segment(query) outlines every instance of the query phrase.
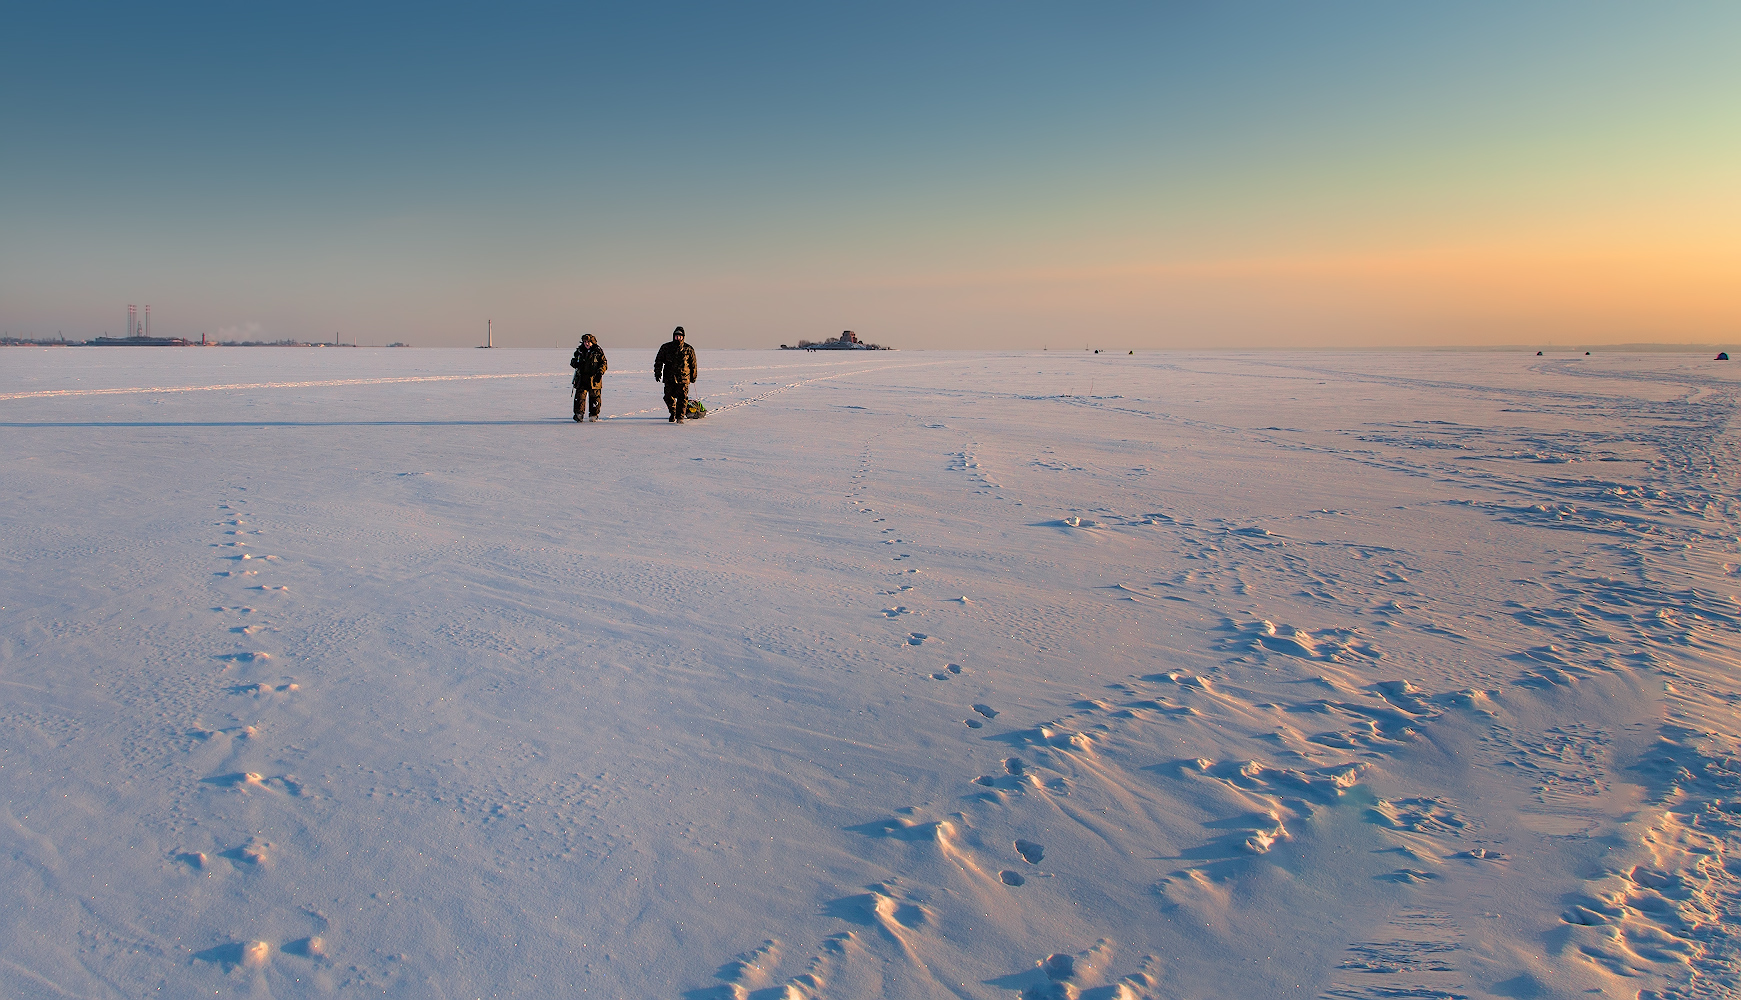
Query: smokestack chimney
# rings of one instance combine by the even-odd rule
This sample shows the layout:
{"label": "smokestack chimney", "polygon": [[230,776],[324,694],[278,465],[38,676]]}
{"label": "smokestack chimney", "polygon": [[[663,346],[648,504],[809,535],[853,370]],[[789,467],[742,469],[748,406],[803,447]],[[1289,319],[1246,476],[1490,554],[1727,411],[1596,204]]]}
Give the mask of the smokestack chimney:
{"label": "smokestack chimney", "polygon": [[137,306],[134,304],[128,304],[128,312],[127,337],[131,338],[137,335]]}
{"label": "smokestack chimney", "polygon": [[144,306],[144,335],[149,338],[150,334],[150,314],[151,306],[148,304]]}

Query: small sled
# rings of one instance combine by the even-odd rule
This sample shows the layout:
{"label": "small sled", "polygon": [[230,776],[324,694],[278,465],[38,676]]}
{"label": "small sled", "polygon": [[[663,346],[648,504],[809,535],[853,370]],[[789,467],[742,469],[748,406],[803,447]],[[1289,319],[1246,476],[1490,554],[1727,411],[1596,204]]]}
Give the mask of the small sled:
{"label": "small sled", "polygon": [[685,419],[688,420],[704,418],[708,412],[704,404],[698,400],[691,399],[687,401],[687,405],[685,411]]}

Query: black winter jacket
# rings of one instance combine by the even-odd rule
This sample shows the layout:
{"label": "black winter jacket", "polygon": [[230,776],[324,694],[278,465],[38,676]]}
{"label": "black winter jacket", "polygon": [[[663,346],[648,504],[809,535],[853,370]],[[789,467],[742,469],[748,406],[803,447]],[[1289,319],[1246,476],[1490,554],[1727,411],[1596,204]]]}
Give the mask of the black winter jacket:
{"label": "black winter jacket", "polygon": [[680,344],[673,340],[662,345],[655,358],[653,375],[657,379],[661,379],[668,384],[688,384],[698,381],[698,368],[694,349],[686,343]]}

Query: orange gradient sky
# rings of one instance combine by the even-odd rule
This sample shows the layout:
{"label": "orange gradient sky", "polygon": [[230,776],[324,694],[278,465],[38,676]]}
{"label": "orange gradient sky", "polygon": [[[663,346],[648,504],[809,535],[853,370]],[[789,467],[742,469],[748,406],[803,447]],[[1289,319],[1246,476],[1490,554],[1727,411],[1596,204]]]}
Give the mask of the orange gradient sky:
{"label": "orange gradient sky", "polygon": [[568,345],[589,329],[611,344],[652,345],[680,323],[711,347],[762,347],[851,330],[898,347],[1299,348],[1726,342],[1741,330],[1740,7],[1731,4],[1341,5],[975,4],[842,10],[779,3],[734,9],[672,4],[612,13],[540,6],[165,10],[92,19],[52,6],[20,17],[20,54],[1,67],[0,323],[12,337],[120,333],[127,303],[153,303],[156,333],[457,346],[478,342],[488,319],[505,345]]}

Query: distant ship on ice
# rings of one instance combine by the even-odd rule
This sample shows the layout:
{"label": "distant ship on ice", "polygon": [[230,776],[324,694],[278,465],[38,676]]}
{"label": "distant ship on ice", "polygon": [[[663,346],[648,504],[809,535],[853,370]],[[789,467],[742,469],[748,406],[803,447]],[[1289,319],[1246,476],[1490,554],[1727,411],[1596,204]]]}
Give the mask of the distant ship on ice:
{"label": "distant ship on ice", "polygon": [[[145,305],[142,319],[135,304],[128,304],[128,335],[124,337],[115,337],[105,336],[94,338],[85,342],[86,346],[190,346],[191,342],[182,338],[170,337],[155,337],[151,335],[150,327],[151,305]],[[200,344],[205,344],[205,338],[202,333]]]}
{"label": "distant ship on ice", "polygon": [[124,338],[104,336],[93,338],[84,343],[88,346],[197,346],[205,342],[202,334],[202,342],[192,342],[182,338],[136,335]]}
{"label": "distant ship on ice", "polygon": [[853,331],[847,329],[838,338],[815,342],[801,339],[795,346],[781,344],[780,350],[895,350],[892,348],[861,341]]}

